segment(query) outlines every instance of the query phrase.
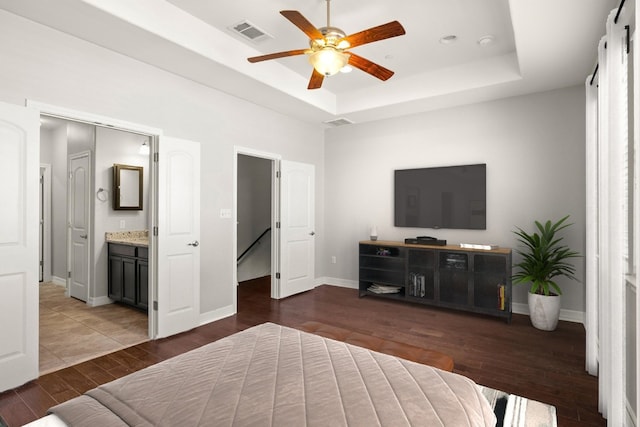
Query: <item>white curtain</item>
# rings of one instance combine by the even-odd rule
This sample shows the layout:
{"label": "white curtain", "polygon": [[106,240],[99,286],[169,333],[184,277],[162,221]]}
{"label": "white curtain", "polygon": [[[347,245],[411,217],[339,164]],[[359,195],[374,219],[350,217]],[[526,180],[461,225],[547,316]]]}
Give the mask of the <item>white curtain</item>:
{"label": "white curtain", "polygon": [[615,22],[617,10],[612,11],[606,22],[606,34],[599,43],[597,76],[588,76],[586,87],[586,130],[587,202],[586,287],[586,319],[585,326],[587,335],[586,368],[590,373],[599,375],[599,407],[603,415],[608,419],[609,425],[624,426],[629,418],[626,390],[625,289],[629,269],[628,248],[632,241],[627,227],[630,207],[628,201],[628,134],[627,43],[628,31],[625,27],[633,21],[633,14],[623,9]]}

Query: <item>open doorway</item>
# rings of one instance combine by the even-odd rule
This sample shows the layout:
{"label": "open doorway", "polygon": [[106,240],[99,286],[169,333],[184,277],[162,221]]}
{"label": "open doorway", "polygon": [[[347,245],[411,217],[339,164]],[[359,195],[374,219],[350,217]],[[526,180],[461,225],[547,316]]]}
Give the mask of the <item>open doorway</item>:
{"label": "open doorway", "polygon": [[273,242],[274,244],[273,215],[274,199],[273,176],[275,168],[275,161],[271,159],[238,153],[237,158],[236,212],[237,216],[237,272],[238,292],[251,287],[251,292],[269,298],[271,295],[271,279],[273,271],[274,257]]}
{"label": "open doorway", "polygon": [[151,140],[150,136],[43,115],[40,136],[40,162],[50,167],[50,189],[44,191],[50,202],[42,216],[50,215],[50,229],[43,228],[44,236],[41,240],[43,272],[50,271],[50,278],[41,282],[40,295],[40,373],[48,372],[148,340],[149,336],[148,312],[120,305],[114,305],[108,295],[108,258],[105,232],[149,231],[150,211],[116,212],[112,210],[112,167],[114,163],[142,165],[146,170],[143,196],[148,207],[149,194],[150,158],[148,151],[141,153],[141,146],[149,147]]}

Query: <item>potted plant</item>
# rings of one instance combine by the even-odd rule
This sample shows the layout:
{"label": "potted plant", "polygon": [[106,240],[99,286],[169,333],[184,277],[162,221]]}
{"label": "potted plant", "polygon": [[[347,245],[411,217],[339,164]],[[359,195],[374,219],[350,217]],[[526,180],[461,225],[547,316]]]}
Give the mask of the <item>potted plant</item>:
{"label": "potted plant", "polygon": [[512,277],[514,284],[525,283],[530,283],[528,302],[531,321],[534,327],[543,330],[552,331],[557,327],[560,311],[560,296],[562,292],[559,286],[553,279],[558,276],[565,276],[575,281],[575,267],[568,261],[572,258],[579,257],[579,253],[562,244],[562,237],[557,236],[558,232],[572,224],[564,222],[570,217],[568,215],[553,224],[550,220],[543,224],[537,221],[535,223],[537,229],[532,235],[518,227],[514,232],[518,237],[517,241],[524,246],[524,250],[516,250],[516,253],[522,256],[522,260],[513,266],[519,269]]}

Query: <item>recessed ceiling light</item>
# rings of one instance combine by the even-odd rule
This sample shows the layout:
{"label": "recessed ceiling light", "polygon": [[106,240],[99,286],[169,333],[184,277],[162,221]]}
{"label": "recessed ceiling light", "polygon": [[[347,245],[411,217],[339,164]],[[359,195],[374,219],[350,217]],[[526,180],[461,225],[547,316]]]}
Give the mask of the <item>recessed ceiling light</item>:
{"label": "recessed ceiling light", "polygon": [[484,47],[489,45],[493,43],[495,39],[496,38],[492,35],[485,35],[487,36],[480,37],[477,42],[480,46]]}
{"label": "recessed ceiling light", "polygon": [[442,44],[449,44],[453,43],[457,41],[457,36],[455,35],[447,35],[440,38],[439,41]]}

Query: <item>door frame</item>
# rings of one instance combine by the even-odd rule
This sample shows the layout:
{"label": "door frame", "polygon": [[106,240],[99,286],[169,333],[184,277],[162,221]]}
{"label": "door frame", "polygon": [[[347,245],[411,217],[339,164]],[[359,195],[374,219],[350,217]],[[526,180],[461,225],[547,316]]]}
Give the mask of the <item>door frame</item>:
{"label": "door frame", "polygon": [[43,213],[42,211],[42,231],[43,235],[40,243],[41,247],[40,249],[42,257],[42,282],[49,282],[52,280],[51,249],[52,240],[51,231],[51,192],[52,188],[51,183],[51,164],[40,163],[40,173],[43,181],[41,186],[42,190],[41,200]]}
{"label": "door frame", "polygon": [[92,193],[91,188],[94,179],[93,156],[91,150],[86,150],[79,152],[67,155],[67,210],[66,223],[67,227],[66,234],[67,246],[67,272],[65,297],[71,296],[71,286],[74,275],[73,264],[73,235],[71,227],[71,212],[72,208],[71,203],[74,198],[71,197],[72,191],[71,182],[71,164],[73,160],[79,159],[84,157],[88,157],[88,166],[89,186],[85,191],[86,195],[84,208],[89,211],[87,222],[87,294],[84,303],[89,303],[92,289],[95,281],[91,279],[94,272],[93,263],[94,258],[92,248],[94,242],[93,237],[93,218],[94,212],[93,205],[90,198]]}
{"label": "door frame", "polygon": [[[159,137],[164,136],[161,129],[100,115],[49,104],[27,99],[26,106],[39,110],[40,115],[45,115],[72,121],[80,122],[103,127],[113,128],[150,137],[150,163],[149,186],[149,205],[148,220],[150,230],[157,226],[158,218],[158,177],[157,164],[154,159],[157,154]],[[157,242],[153,232],[149,234],[149,301],[157,301],[158,294],[157,283]],[[150,304],[148,315],[148,337],[154,339],[157,335],[157,313]]]}
{"label": "door frame", "polygon": [[232,293],[233,297],[233,311],[237,313],[237,243],[238,239],[237,232],[238,215],[237,217],[238,205],[238,155],[242,155],[265,159],[271,161],[272,172],[271,183],[272,192],[271,201],[271,283],[271,298],[276,299],[280,297],[279,279],[277,277],[279,265],[280,230],[278,226],[280,214],[279,209],[280,201],[280,197],[278,181],[278,175],[280,167],[281,155],[239,146],[234,146],[233,171],[233,205],[232,220],[234,225],[232,236],[233,241],[232,256],[233,273],[232,282],[234,288]]}

